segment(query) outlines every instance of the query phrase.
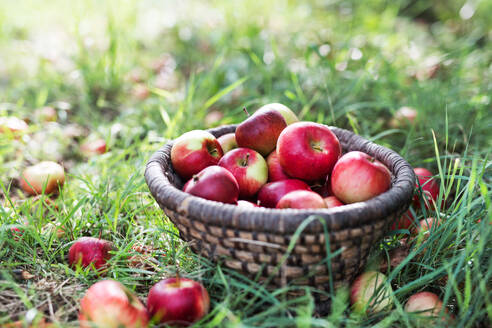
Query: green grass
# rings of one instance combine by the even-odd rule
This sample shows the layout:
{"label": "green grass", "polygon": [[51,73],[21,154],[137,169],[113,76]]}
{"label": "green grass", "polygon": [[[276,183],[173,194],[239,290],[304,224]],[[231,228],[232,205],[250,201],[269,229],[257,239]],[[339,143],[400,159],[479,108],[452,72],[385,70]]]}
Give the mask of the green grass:
{"label": "green grass", "polygon": [[[179,5],[147,1],[89,1],[79,2],[19,0],[0,3],[0,116],[13,115],[30,121],[30,133],[19,139],[0,134],[0,301],[0,325],[35,315],[64,326],[77,326],[78,301],[89,285],[101,279],[95,272],[69,269],[66,258],[71,243],[80,236],[100,236],[113,242],[116,246],[106,278],[118,280],[145,298],[151,285],[179,270],[181,274],[202,281],[212,298],[211,311],[198,326],[258,327],[397,327],[438,326],[483,327],[491,324],[492,312],[492,237],[491,180],[492,118],[491,111],[492,7],[489,1],[474,1],[475,14],[468,21],[460,18],[463,1],[435,1],[431,7],[426,1],[315,1],[302,5],[289,1],[240,2],[219,0],[211,2],[181,1]],[[387,273],[394,294],[392,308],[379,314],[357,315],[351,311],[346,288],[333,292],[331,312],[325,316],[314,316],[314,289],[302,288],[304,295],[293,299],[285,297],[298,286],[269,291],[263,284],[193,254],[150,195],[142,174],[147,160],[162,144],[186,131],[243,121],[243,106],[251,111],[268,102],[284,102],[302,118],[348,129],[402,154],[412,165],[432,169],[441,186],[440,199],[447,199],[447,207],[436,212],[414,207],[418,219],[439,215],[444,222],[421,244],[413,243],[406,259]],[[17,183],[22,168],[45,159],[62,162],[68,171],[68,181],[59,196],[49,203],[46,196],[31,199],[21,193]],[[438,294],[454,318],[451,323],[424,321],[402,310],[409,296],[424,289]],[[409,232],[403,230],[403,236],[389,233],[381,244],[374,245],[367,268],[378,268],[378,259],[387,258]],[[84,139],[99,136],[108,141],[109,153],[88,159],[80,153],[79,145]],[[407,105],[419,110],[415,124],[394,128],[388,124],[397,109]],[[35,108],[52,105],[58,112],[58,123],[45,124],[34,116]],[[152,246],[149,257],[136,267],[129,267],[127,257],[137,255],[133,245]],[[141,100],[135,95],[135,74],[141,78],[140,88],[148,87],[150,96]],[[82,126],[82,136],[71,138],[64,135],[68,123]],[[214,111],[224,113],[220,122],[206,123],[207,113]],[[11,226],[25,231],[19,239],[11,235]],[[61,237],[48,227],[58,223],[64,232]],[[426,66],[439,65],[431,78]],[[159,59],[163,67],[157,74],[154,66]],[[35,277],[22,279],[22,270]]]}

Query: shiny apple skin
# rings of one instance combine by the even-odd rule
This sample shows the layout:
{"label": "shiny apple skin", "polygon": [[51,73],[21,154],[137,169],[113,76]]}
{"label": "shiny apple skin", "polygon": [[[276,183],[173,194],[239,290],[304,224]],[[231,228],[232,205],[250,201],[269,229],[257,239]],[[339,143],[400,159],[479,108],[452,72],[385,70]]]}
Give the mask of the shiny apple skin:
{"label": "shiny apple skin", "polygon": [[104,268],[111,255],[109,252],[113,249],[111,242],[105,240],[92,237],[81,237],[70,247],[68,257],[70,266],[75,267],[80,264],[81,267],[87,267],[93,264],[96,270]]}
{"label": "shiny apple skin", "polygon": [[107,145],[105,140],[103,139],[94,139],[96,140],[91,140],[84,143],[81,147],[81,152],[85,155],[89,157],[89,156],[100,155],[106,153],[107,149]]}
{"label": "shiny apple skin", "polygon": [[233,150],[232,150],[224,155],[219,162],[218,165],[225,168],[234,176],[239,186],[239,197],[244,198],[250,198],[257,194],[258,190],[268,181],[268,168],[265,159],[257,152],[251,149],[245,148],[238,148]]}
{"label": "shiny apple skin", "polygon": [[20,185],[24,192],[31,195],[41,194],[46,183],[45,194],[49,194],[58,192],[58,187],[63,185],[65,181],[65,175],[64,168],[57,163],[49,161],[44,161],[29,167],[24,170],[20,179]]}
{"label": "shiny apple skin", "polygon": [[[387,308],[391,305],[392,301],[391,287],[387,285],[380,290],[378,289],[386,282],[387,278],[384,274],[376,271],[367,271],[358,276],[352,284],[350,294],[350,300],[355,312],[359,313],[370,312],[374,313],[379,312]],[[379,290],[379,294],[375,294]]]}
{"label": "shiny apple skin", "polygon": [[252,149],[258,152],[263,156],[266,156],[275,149],[279,135],[287,125],[282,115],[276,111],[272,110],[268,110],[251,116],[237,126],[235,134],[237,143],[239,147],[248,148]]}
{"label": "shiny apple skin", "polygon": [[184,179],[188,179],[205,168],[212,165],[217,165],[220,159],[223,155],[223,151],[217,139],[209,132],[201,130],[194,130],[186,133],[177,138],[174,143],[171,150],[171,161],[176,172]]}
{"label": "shiny apple skin", "polygon": [[420,208],[420,187],[422,188],[425,207],[429,209],[432,202],[436,204],[439,194],[439,185],[436,180],[432,178],[433,174],[428,170],[424,168],[414,168],[414,173],[416,174],[418,181],[416,184],[417,192],[414,196],[413,203],[415,207]]}
{"label": "shiny apple skin", "polygon": [[297,122],[290,125],[280,134],[277,145],[277,152],[281,166],[286,173],[292,177],[308,181],[312,181],[324,179],[330,174],[334,166],[341,154],[341,147],[338,139],[332,131],[326,126],[321,124],[310,122]]}
{"label": "shiny apple skin", "polygon": [[436,294],[429,292],[423,291],[425,292],[420,292],[413,295],[409,298],[404,308],[405,312],[419,312],[418,315],[425,316],[438,316],[443,307],[443,303]]}
{"label": "shiny apple skin", "polygon": [[296,190],[298,191],[293,191],[283,196],[277,203],[276,208],[281,209],[286,208],[301,209],[305,209],[326,208],[326,205],[322,197],[316,193],[311,191],[301,190]]}
{"label": "shiny apple skin", "polygon": [[346,204],[365,201],[374,197],[388,190],[391,185],[391,174],[387,167],[383,164],[367,154],[359,151],[352,151],[342,156],[336,164],[333,170],[331,178],[331,185],[334,195],[339,199]]}
{"label": "shiny apple skin", "polygon": [[276,150],[273,150],[268,156],[266,160],[268,168],[268,181],[271,182],[279,181],[283,180],[292,179],[285,172],[282,168],[280,164]]}
{"label": "shiny apple skin", "polygon": [[219,143],[220,144],[224,154],[238,147],[235,136],[235,133],[228,133],[223,135],[218,138],[217,139]]}
{"label": "shiny apple skin", "polygon": [[265,105],[258,109],[255,113],[255,115],[258,114],[262,113],[268,110],[274,110],[280,113],[283,117],[286,122],[287,125],[300,121],[296,115],[291,109],[284,105],[279,103],[271,103]]}
{"label": "shiny apple skin", "polygon": [[210,200],[232,204],[236,204],[239,196],[239,185],[232,173],[222,167],[217,165],[213,165],[205,168],[193,177],[190,181],[186,183],[186,187],[183,191],[191,194],[195,196]]}
{"label": "shiny apple skin", "polygon": [[133,328],[143,328],[148,326],[148,314],[146,308],[134,294],[120,283],[112,280],[103,280],[92,285],[81,300],[80,305],[79,319],[81,328],[97,327],[120,328],[118,327]]}
{"label": "shiny apple skin", "polygon": [[259,207],[258,205],[252,202],[245,200],[239,200],[238,199],[237,206],[246,208],[250,208]]}
{"label": "shiny apple skin", "polygon": [[200,319],[208,313],[210,305],[210,300],[207,290],[199,283],[190,279],[184,278],[169,278],[159,282],[152,287],[149,292],[147,302],[147,306],[149,313],[153,319],[160,323],[173,324],[177,324],[183,326],[190,325]]}
{"label": "shiny apple skin", "polygon": [[279,200],[285,195],[290,192],[297,190],[304,190],[311,191],[310,187],[303,181],[295,179],[287,179],[289,180],[284,180],[268,183],[261,188],[258,194],[259,205],[263,207],[274,208],[276,207]]}
{"label": "shiny apple skin", "polygon": [[345,204],[340,201],[339,199],[334,196],[330,196],[323,198],[323,199],[325,203],[327,208],[331,208],[340,206],[344,206]]}

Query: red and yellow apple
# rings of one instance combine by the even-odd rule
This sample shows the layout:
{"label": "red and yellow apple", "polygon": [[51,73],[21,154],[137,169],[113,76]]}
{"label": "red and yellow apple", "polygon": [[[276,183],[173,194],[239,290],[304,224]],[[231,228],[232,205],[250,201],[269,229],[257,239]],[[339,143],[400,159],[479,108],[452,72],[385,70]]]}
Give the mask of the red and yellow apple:
{"label": "red and yellow apple", "polygon": [[339,200],[339,199],[334,196],[329,196],[324,198],[323,198],[327,208],[331,208],[346,205]]}
{"label": "red and yellow apple", "polygon": [[44,189],[45,194],[48,194],[57,192],[59,187],[63,185],[65,181],[65,175],[64,168],[60,165],[54,162],[49,161],[45,161],[29,167],[24,170],[20,179],[21,188],[27,193],[31,195],[42,194]]}
{"label": "red and yellow apple", "polygon": [[112,256],[109,252],[113,249],[111,242],[102,239],[91,237],[82,237],[73,243],[69,250],[68,258],[70,266],[75,267],[80,266],[84,268],[93,265],[96,270],[105,269],[107,260]]}
{"label": "red and yellow apple", "polygon": [[277,152],[280,163],[283,169],[289,176],[308,181],[312,181],[324,179],[330,174],[341,153],[341,147],[338,139],[332,131],[327,126],[311,122],[297,122],[290,125],[282,131],[278,139]]}
{"label": "red and yellow apple", "polygon": [[23,120],[20,119],[16,117],[11,116],[9,117],[0,117],[0,133],[11,133],[15,136],[26,132],[29,128],[28,124]]}
{"label": "red and yellow apple", "polygon": [[228,133],[223,135],[218,138],[217,139],[219,143],[220,144],[224,154],[238,147],[236,142],[235,133]]}
{"label": "red and yellow apple", "polygon": [[272,103],[264,105],[255,112],[255,115],[262,113],[268,110],[274,110],[281,114],[283,117],[287,125],[289,125],[293,123],[300,121],[299,120],[295,114],[291,109],[284,105],[279,103]]}
{"label": "red and yellow apple", "polygon": [[82,144],[81,147],[81,151],[85,156],[89,157],[106,153],[107,149],[107,145],[105,140],[103,139],[96,139],[92,140],[89,140]]}
{"label": "red and yellow apple", "polygon": [[276,208],[280,209],[284,208],[303,209],[326,208],[326,205],[322,197],[316,193],[312,191],[302,190],[297,190],[286,194],[277,202]]}
{"label": "red and yellow apple", "polygon": [[436,294],[429,292],[420,292],[413,295],[409,298],[404,308],[406,312],[414,313],[418,313],[418,315],[435,317],[439,315],[443,307],[443,303]]}
{"label": "red and yellow apple", "polygon": [[369,312],[373,313],[378,312],[390,307],[392,303],[392,287],[386,282],[387,278],[384,274],[376,271],[367,271],[356,278],[351,287],[350,298],[351,303],[355,312],[360,313],[364,313]]}
{"label": "red and yellow apple", "polygon": [[346,204],[365,201],[378,195],[388,190],[391,184],[391,174],[386,166],[374,158],[365,153],[358,151],[351,151],[341,157],[334,167],[331,178],[331,185],[334,195],[340,200]]}
{"label": "red and yellow apple", "polygon": [[185,184],[183,191],[192,194],[192,195],[206,199],[225,203],[236,204],[239,196],[239,185],[232,173],[222,167],[217,165],[213,165],[205,168],[197,174]]}
{"label": "red and yellow apple", "polygon": [[285,195],[290,192],[297,190],[304,190],[311,191],[310,187],[303,181],[295,179],[287,179],[289,180],[284,180],[273,182],[268,183],[261,188],[258,194],[259,205],[265,207],[271,208],[275,208],[279,200]]}

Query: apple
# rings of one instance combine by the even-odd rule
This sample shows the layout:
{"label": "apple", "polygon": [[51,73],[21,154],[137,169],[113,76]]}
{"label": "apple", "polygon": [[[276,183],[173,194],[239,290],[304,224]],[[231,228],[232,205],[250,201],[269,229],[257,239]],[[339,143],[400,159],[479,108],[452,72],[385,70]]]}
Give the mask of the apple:
{"label": "apple", "polygon": [[235,136],[235,133],[228,133],[221,136],[217,139],[219,143],[220,144],[224,154],[225,154],[231,150],[237,148],[237,144]]}
{"label": "apple", "polygon": [[65,181],[65,177],[64,168],[60,165],[54,162],[49,161],[45,161],[29,167],[24,170],[20,179],[20,186],[25,192],[31,195],[41,194],[43,191],[47,194],[58,192],[58,187],[63,185]]}
{"label": "apple", "polygon": [[93,140],[87,141],[81,145],[81,151],[85,156],[89,157],[106,153],[107,149],[106,141],[103,139],[97,139]]}
{"label": "apple", "polygon": [[23,120],[20,119],[16,117],[10,116],[12,117],[0,117],[0,133],[6,133],[7,131],[15,135],[21,134],[27,132],[27,131],[29,127],[27,123]]}
{"label": "apple", "polygon": [[54,107],[46,106],[41,108],[36,109],[35,114],[39,121],[46,122],[53,122],[57,120],[57,113]]}
{"label": "apple", "polygon": [[415,222],[415,218],[410,210],[407,210],[402,216],[393,223],[391,227],[391,231],[395,230],[406,229],[410,228]]}
{"label": "apple", "polygon": [[343,202],[347,204],[365,201],[378,195],[388,190],[391,184],[391,174],[386,166],[374,158],[365,153],[358,151],[351,151],[341,157],[334,167],[331,178],[331,185],[334,195]]}
{"label": "apple", "polygon": [[153,319],[160,323],[167,324],[190,325],[200,319],[209,312],[210,300],[207,290],[199,283],[190,279],[177,277],[162,280],[153,286],[148,293],[147,306],[149,313]]}
{"label": "apple", "polygon": [[250,116],[244,121],[237,126],[235,134],[237,143],[239,147],[248,148],[252,149],[260,153],[261,155],[266,156],[276,147],[278,137],[287,125],[285,120],[281,114],[274,110],[266,110],[261,113]]}
{"label": "apple", "polygon": [[201,130],[193,130],[182,135],[174,141],[171,151],[171,158],[172,164],[177,173],[184,179],[188,179],[205,168],[212,165],[216,165],[223,155],[223,151],[217,139],[209,132]]}
{"label": "apple", "polygon": [[[420,195],[424,196],[423,197],[425,206],[427,209],[430,208],[431,203],[435,204],[439,195],[439,186],[437,182],[432,178],[433,174],[428,170],[424,168],[415,168],[414,171],[417,177],[418,181],[416,184],[417,192],[413,199],[413,203],[415,207],[420,208]],[[422,193],[420,192],[420,188],[422,188]]]}
{"label": "apple", "polygon": [[322,196],[324,198],[331,196],[333,196],[333,194],[331,186],[330,176],[327,176],[326,179],[322,180],[322,182],[316,182],[312,185],[310,186],[312,190],[316,192]]}
{"label": "apple", "polygon": [[146,99],[150,96],[150,91],[148,87],[143,83],[139,83],[135,84],[132,90],[132,94],[134,98],[140,101],[142,101]]}
{"label": "apple", "polygon": [[437,227],[441,225],[442,221],[437,218],[429,217],[419,221],[419,225],[413,229],[413,233],[417,235],[422,235],[425,239],[429,235],[431,231],[435,230]]}
{"label": "apple", "polygon": [[302,190],[297,190],[286,194],[277,202],[276,208],[280,209],[285,208],[303,209],[322,208],[326,208],[326,205],[322,197],[316,193],[312,191]]}
{"label": "apple", "polygon": [[217,165],[213,165],[205,168],[197,174],[193,176],[193,178],[185,184],[183,191],[202,198],[225,203],[236,204],[239,194],[239,186],[233,174],[223,167]]}
{"label": "apple", "polygon": [[237,148],[229,152],[222,157],[218,164],[219,166],[223,167],[232,173],[236,180],[239,186],[239,196],[242,198],[249,198],[255,195],[259,190],[268,180],[268,168],[265,159],[257,152],[253,150],[245,148]]}
{"label": "apple", "polygon": [[418,315],[425,316],[438,316],[441,311],[443,307],[443,303],[436,294],[429,292],[420,292],[413,295],[409,298],[404,308],[405,312],[418,312]]}
{"label": "apple", "polygon": [[268,156],[266,160],[268,168],[268,181],[271,182],[283,180],[292,179],[285,172],[280,164],[276,150],[273,150]]}
{"label": "apple", "polygon": [[375,271],[367,271],[356,278],[351,287],[350,298],[351,303],[355,312],[359,313],[372,312],[372,313],[379,312],[391,306],[392,302],[392,290],[390,285],[386,283],[387,277],[382,273]]}
{"label": "apple", "polygon": [[330,196],[323,198],[323,199],[325,203],[327,208],[331,208],[345,205],[339,199],[334,196]]}
{"label": "apple", "polygon": [[286,106],[282,104],[278,103],[271,103],[263,106],[256,111],[254,115],[256,115],[264,112],[270,110],[274,110],[281,114],[283,117],[287,125],[300,121],[293,111]]}
{"label": "apple", "polygon": [[80,302],[80,310],[79,315],[80,327],[84,328],[95,327],[110,327],[117,328],[121,327],[132,328],[148,327],[148,314],[146,308],[136,296],[132,292],[119,282],[112,280],[102,280],[92,285],[88,290]]}
{"label": "apple", "polygon": [[289,176],[300,179],[310,181],[325,179],[331,172],[341,153],[341,147],[338,139],[332,131],[326,126],[321,124],[310,122],[297,122],[290,125],[282,131],[278,139],[277,152],[280,163],[283,169]]}
{"label": "apple", "polygon": [[237,205],[237,206],[246,208],[250,208],[259,207],[258,205],[252,202],[244,200],[238,200]]}
{"label": "apple", "polygon": [[74,267],[78,266],[85,267],[93,265],[96,270],[98,270],[105,267],[107,261],[112,255],[108,253],[113,249],[111,242],[102,239],[91,237],[81,237],[70,247],[68,257],[70,266]]}
{"label": "apple", "polygon": [[391,127],[396,128],[403,127],[414,123],[416,118],[418,114],[416,110],[415,109],[410,107],[404,106],[399,109],[395,112],[394,117],[391,119],[390,124]]}
{"label": "apple", "polygon": [[303,181],[295,179],[289,179],[269,183],[265,184],[259,191],[258,196],[259,205],[265,207],[271,208],[275,208],[279,200],[285,195],[290,192],[298,190],[304,190],[311,191],[310,187]]}

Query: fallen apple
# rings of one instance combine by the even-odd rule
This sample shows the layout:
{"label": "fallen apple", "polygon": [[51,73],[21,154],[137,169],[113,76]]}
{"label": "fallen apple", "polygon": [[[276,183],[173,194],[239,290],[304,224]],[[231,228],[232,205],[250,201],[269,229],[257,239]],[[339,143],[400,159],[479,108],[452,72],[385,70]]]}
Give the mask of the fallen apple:
{"label": "fallen apple", "polygon": [[310,187],[303,181],[295,179],[289,179],[269,183],[265,184],[259,191],[258,196],[259,205],[265,207],[271,208],[275,208],[279,200],[285,195],[290,192],[297,190],[306,190],[311,191]]}
{"label": "fallen apple", "polygon": [[39,121],[44,122],[53,122],[57,120],[57,112],[54,107],[48,106],[47,106],[36,109],[34,114]]}
{"label": "fallen apple", "polygon": [[417,313],[422,316],[428,316],[437,317],[441,311],[443,307],[443,303],[436,294],[429,292],[423,291],[425,292],[420,292],[413,295],[409,298],[404,308],[406,312]]}
{"label": "fallen apple", "polygon": [[182,135],[174,141],[171,151],[171,161],[176,172],[184,179],[188,179],[205,168],[209,166],[218,164],[219,160],[223,155],[223,151],[217,139],[209,132],[201,130],[193,130]]}
{"label": "fallen apple", "polygon": [[29,128],[28,124],[23,120],[20,119],[16,117],[11,116],[9,117],[0,117],[0,133],[10,133],[16,136],[27,132]]}
{"label": "fallen apple", "polygon": [[433,178],[433,174],[428,170],[424,168],[415,168],[414,171],[417,177],[418,181],[416,184],[417,192],[413,199],[413,204],[415,207],[420,208],[420,200],[422,196],[425,206],[428,210],[432,204],[436,204],[437,199],[439,195],[439,186],[437,182]]}
{"label": "fallen apple", "polygon": [[398,128],[403,127],[410,125],[414,123],[418,114],[418,112],[413,108],[405,106],[402,107],[396,111],[393,117],[390,122],[390,126],[394,128]]}
{"label": "fallen apple", "polygon": [[220,144],[224,154],[238,147],[236,142],[235,133],[228,133],[221,136],[217,139],[219,143]]}
{"label": "fallen apple", "polygon": [[95,140],[91,140],[87,141],[81,145],[81,151],[85,156],[89,157],[106,153],[107,149],[107,145],[105,140],[103,139],[93,139]]}
{"label": "fallen apple", "polygon": [[119,282],[111,280],[103,280],[92,285],[88,290],[80,302],[79,322],[81,328],[97,327],[120,328],[118,327],[133,328],[148,327],[148,314],[145,307],[133,293]]}
{"label": "fallen apple", "polygon": [[374,197],[388,190],[391,184],[391,174],[386,166],[374,158],[365,153],[358,151],[351,151],[341,157],[334,167],[331,177],[331,185],[334,195],[345,204],[365,201]]}
{"label": "fallen apple", "polygon": [[25,192],[31,195],[35,195],[45,193],[45,194],[56,193],[60,187],[65,183],[65,177],[64,168],[60,165],[54,162],[49,161],[45,161],[29,167],[24,170],[20,179],[20,186]]}
{"label": "fallen apple", "polygon": [[391,287],[387,282],[387,277],[382,273],[374,271],[367,271],[356,278],[351,287],[350,298],[354,311],[358,313],[364,313],[369,312],[373,313],[382,311],[385,309],[390,307],[392,303],[392,291]]}
{"label": "fallen apple", "polygon": [[154,285],[149,292],[147,302],[147,308],[153,320],[165,324],[190,325],[200,319],[208,313],[210,304],[209,296],[207,290],[199,283],[190,279],[177,277],[163,280]]}
{"label": "fallen apple", "polygon": [[298,190],[285,194],[278,202],[275,208],[281,209],[286,208],[303,209],[326,208],[326,205],[322,197],[316,193],[312,191],[302,190]]}
{"label": "fallen apple", "polygon": [[411,211],[407,210],[404,214],[393,223],[391,227],[391,231],[398,230],[408,229],[413,225],[416,223],[415,219]]}
{"label": "fallen apple", "polygon": [[206,199],[225,203],[236,204],[239,196],[239,185],[232,173],[222,167],[217,165],[213,165],[205,168],[197,174],[185,184],[183,191],[192,194],[192,195]]}
{"label": "fallen apple", "polygon": [[109,252],[113,249],[111,242],[102,239],[91,237],[82,237],[73,243],[69,250],[68,258],[70,266],[75,267],[73,268],[80,266],[84,268],[93,265],[96,270],[105,269],[107,260],[112,256]]}

